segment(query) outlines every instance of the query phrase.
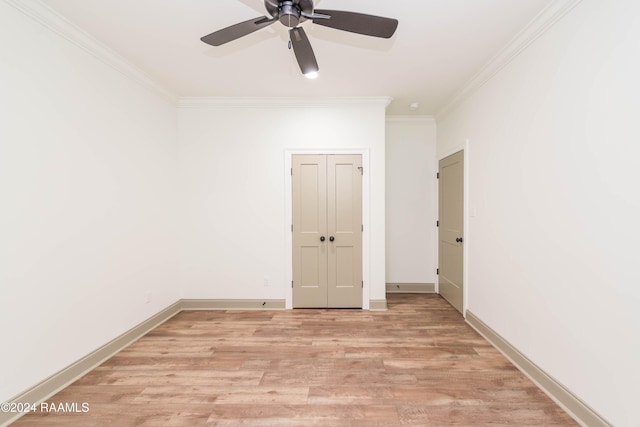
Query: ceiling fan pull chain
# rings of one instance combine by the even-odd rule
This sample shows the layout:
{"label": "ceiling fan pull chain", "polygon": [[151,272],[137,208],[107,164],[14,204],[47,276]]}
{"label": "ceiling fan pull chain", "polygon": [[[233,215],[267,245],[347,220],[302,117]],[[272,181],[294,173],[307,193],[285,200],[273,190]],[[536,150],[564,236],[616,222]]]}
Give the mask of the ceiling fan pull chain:
{"label": "ceiling fan pull chain", "polygon": [[290,39],[288,42],[288,49],[291,50],[292,48],[292,43]]}

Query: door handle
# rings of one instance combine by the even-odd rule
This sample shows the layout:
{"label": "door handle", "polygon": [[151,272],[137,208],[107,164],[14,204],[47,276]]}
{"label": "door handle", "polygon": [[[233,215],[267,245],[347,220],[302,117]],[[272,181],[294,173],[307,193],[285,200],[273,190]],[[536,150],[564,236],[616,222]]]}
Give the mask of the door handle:
{"label": "door handle", "polygon": [[461,243],[463,242],[463,238],[461,237],[459,237],[455,239],[457,241],[455,242]]}
{"label": "door handle", "polygon": [[321,242],[324,242],[325,240],[325,236],[321,236],[320,239]]}
{"label": "door handle", "polygon": [[334,236],[330,236],[329,239],[332,243],[335,239]]}

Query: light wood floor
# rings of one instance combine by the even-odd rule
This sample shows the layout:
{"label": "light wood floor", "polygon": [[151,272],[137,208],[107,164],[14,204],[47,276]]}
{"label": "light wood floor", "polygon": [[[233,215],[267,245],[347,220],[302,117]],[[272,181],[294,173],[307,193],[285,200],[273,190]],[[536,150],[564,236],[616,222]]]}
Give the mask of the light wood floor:
{"label": "light wood floor", "polygon": [[357,310],[223,311],[182,312],[52,398],[48,402],[89,402],[91,412],[84,414],[28,414],[13,426],[332,426],[566,426],[578,425],[488,343],[463,322],[462,317],[437,295],[389,294],[387,312],[373,312]]}

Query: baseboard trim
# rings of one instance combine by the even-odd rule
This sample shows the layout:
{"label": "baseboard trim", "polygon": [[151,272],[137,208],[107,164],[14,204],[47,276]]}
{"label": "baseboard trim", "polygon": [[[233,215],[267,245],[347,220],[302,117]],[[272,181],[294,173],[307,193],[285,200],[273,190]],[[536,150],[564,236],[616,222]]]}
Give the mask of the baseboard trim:
{"label": "baseboard trim", "polygon": [[[9,401],[11,403],[34,403],[39,404],[69,385],[150,331],[166,321],[181,311],[181,302],[178,301],[146,320],[65,368],[42,381]],[[20,414],[0,412],[0,426],[7,426],[25,414]]]}
{"label": "baseboard trim", "polygon": [[419,293],[423,294],[427,293],[430,294],[435,293],[435,283],[386,283],[386,293]]}
{"label": "baseboard trim", "polygon": [[[282,310],[286,308],[284,299],[236,300],[198,299],[183,299],[178,301],[87,355],[65,368],[13,398],[8,403],[18,402],[39,404],[69,385],[96,367],[152,330],[182,311],[201,310]],[[0,427],[5,427],[25,414],[16,414],[0,412]],[[370,310],[382,311],[387,309],[387,301],[383,300],[370,300]]]}
{"label": "baseboard trim", "polygon": [[574,394],[530,360],[501,336],[467,309],[466,314],[466,322],[471,326],[503,354],[544,392],[581,425],[587,427],[611,427],[610,423],[605,420],[595,411]]}
{"label": "baseboard trim", "polygon": [[181,302],[181,309],[184,310],[285,310],[285,299],[259,299],[255,300],[241,299],[183,299]]}
{"label": "baseboard trim", "polygon": [[387,302],[386,298],[381,300],[370,300],[369,310],[372,311],[386,311],[387,309]]}
{"label": "baseboard trim", "polygon": [[[82,358],[10,400],[9,402],[39,403],[44,401],[72,383],[111,357],[137,340],[144,335],[180,312],[186,310],[272,310],[285,309],[285,300],[203,300],[185,299],[180,300],[121,335]],[[24,414],[16,414],[0,412],[0,426],[5,427],[19,418]]]}

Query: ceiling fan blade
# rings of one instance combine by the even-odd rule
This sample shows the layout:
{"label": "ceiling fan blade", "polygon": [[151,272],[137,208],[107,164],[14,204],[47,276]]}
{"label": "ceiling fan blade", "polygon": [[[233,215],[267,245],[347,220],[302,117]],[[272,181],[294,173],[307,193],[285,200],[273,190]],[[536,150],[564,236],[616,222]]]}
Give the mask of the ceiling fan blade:
{"label": "ceiling fan blade", "polygon": [[236,24],[217,31],[201,38],[201,41],[210,45],[219,46],[242,37],[274,23],[278,19],[271,19],[264,17],[259,17]]}
{"label": "ceiling fan blade", "polygon": [[289,31],[291,43],[298,63],[303,74],[306,75],[313,73],[317,73],[319,69],[312,47],[306,34],[303,28],[297,27],[299,28],[293,28]]}
{"label": "ceiling fan blade", "polygon": [[314,24],[345,31],[370,36],[384,38],[388,38],[392,37],[396,30],[398,25],[398,20],[394,19],[352,12],[329,10],[315,9],[313,14],[324,15],[329,15],[330,19],[322,18],[313,19]]}

